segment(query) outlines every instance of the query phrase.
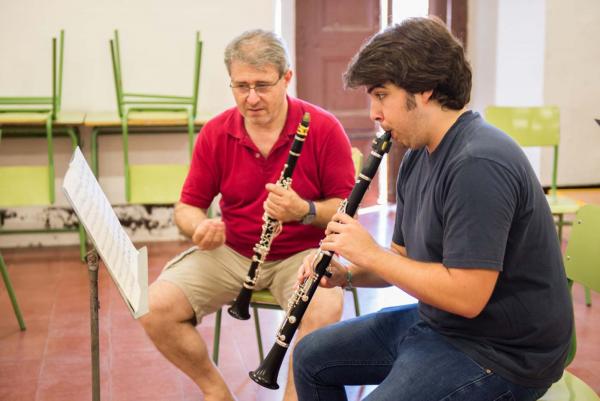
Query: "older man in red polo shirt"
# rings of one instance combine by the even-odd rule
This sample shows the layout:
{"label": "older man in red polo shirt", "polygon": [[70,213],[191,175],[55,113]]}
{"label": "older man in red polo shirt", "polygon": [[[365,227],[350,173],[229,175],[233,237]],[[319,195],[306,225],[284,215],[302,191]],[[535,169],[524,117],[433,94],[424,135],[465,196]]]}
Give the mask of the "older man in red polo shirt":
{"label": "older man in red polo shirt", "polygon": [[[266,262],[262,266],[256,289],[268,288],[283,308],[293,293],[298,268],[310,250],[316,248],[324,233],[323,229],[336,211],[340,202],[349,195],[355,179],[349,141],[339,121],[331,114],[318,107],[287,95],[287,88],[292,77],[288,55],[282,39],[270,32],[258,30],[244,33],[229,44],[225,52],[225,61],[231,80],[231,87],[237,106],[215,117],[204,126],[196,142],[191,168],[182,190],[180,201],[175,208],[175,221],[182,232],[191,238],[195,246],[169,262],[157,280],[150,288],[150,312],[141,319],[144,328],[159,350],[198,385],[207,400],[231,400],[235,399],[209,356],[206,344],[194,327],[206,315],[214,312],[237,297],[250,265],[254,246],[260,238],[263,212],[284,223],[282,233],[273,240]],[[339,320],[342,308],[342,292],[338,289],[319,289],[313,298],[297,334],[297,339],[317,328]],[[280,176],[298,125],[305,111],[311,114],[310,129],[293,174],[292,188],[285,189],[274,184]],[[208,218],[207,210],[215,196],[220,193],[222,197],[220,203],[222,218]],[[290,370],[284,400],[297,400]]]}

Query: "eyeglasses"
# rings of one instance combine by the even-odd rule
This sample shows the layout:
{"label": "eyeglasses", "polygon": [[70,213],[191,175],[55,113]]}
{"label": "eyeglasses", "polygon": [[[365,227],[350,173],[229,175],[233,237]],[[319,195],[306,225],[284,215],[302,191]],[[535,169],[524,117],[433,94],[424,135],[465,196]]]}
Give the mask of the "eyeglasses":
{"label": "eyeglasses", "polygon": [[250,91],[254,90],[257,95],[263,95],[269,93],[275,85],[277,85],[282,78],[283,77],[279,77],[275,82],[271,83],[259,82],[255,84],[251,85],[246,83],[235,83],[231,82],[229,86],[230,86],[235,93],[241,95],[249,95]]}

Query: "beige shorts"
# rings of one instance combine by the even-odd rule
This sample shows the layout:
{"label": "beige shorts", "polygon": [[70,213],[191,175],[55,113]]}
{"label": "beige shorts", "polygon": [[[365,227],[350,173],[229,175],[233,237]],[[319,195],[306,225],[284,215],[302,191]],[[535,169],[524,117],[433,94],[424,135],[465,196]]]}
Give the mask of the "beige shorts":
{"label": "beige shorts", "polygon": [[[198,325],[203,317],[218,310],[225,304],[232,302],[237,296],[251,264],[251,259],[243,256],[226,246],[221,246],[214,250],[203,251],[194,246],[176,257],[167,263],[157,280],[164,280],[175,284],[182,290],[189,301],[195,313]],[[274,261],[268,261],[262,264],[258,281],[255,290],[269,289],[283,309],[287,309],[287,302],[293,293],[296,282],[297,272],[305,256],[313,250],[309,249],[282,260]]]}

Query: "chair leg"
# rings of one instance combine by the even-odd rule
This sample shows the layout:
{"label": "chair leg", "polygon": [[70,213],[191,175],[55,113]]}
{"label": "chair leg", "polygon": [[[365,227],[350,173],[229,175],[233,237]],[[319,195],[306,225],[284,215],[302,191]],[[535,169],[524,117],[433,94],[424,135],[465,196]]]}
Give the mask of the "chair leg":
{"label": "chair leg", "polygon": [[49,182],[49,194],[50,204],[54,204],[55,198],[55,167],[54,162],[53,139],[53,121],[50,115],[46,122],[47,151],[48,152]]}
{"label": "chair leg", "polygon": [[191,112],[188,112],[188,143],[189,161],[191,162],[193,152],[194,142],[194,133],[195,129],[194,124],[194,117]]}
{"label": "chair leg", "polygon": [[564,215],[559,213],[557,225],[558,232],[558,236],[560,241],[560,244],[561,250],[563,245],[562,242],[563,237],[562,235],[564,223]]}
{"label": "chair leg", "polygon": [[213,360],[216,366],[217,364],[218,366],[219,352],[220,334],[221,330],[222,310],[221,308],[216,312],[215,319],[215,326],[213,344]]}
{"label": "chair leg", "polygon": [[351,288],[351,290],[353,297],[355,313],[355,316],[358,317],[361,315],[359,302],[357,290],[356,288]]}
{"label": "chair leg", "polygon": [[590,307],[592,305],[591,292],[589,288],[588,287],[584,287],[585,291],[585,294],[586,306]]}
{"label": "chair leg", "polygon": [[125,194],[126,202],[131,202],[131,183],[130,170],[128,148],[128,112],[125,112],[122,118],[121,124],[122,130],[123,152],[124,159],[125,189]]}
{"label": "chair leg", "polygon": [[8,273],[6,266],[1,254],[0,255],[0,268],[3,279],[14,310],[19,326],[22,331],[26,330],[26,326],[22,316],[22,314],[17,301]]}
{"label": "chair leg", "polygon": [[85,262],[86,258],[87,250],[87,238],[85,230],[81,222],[78,223],[78,224],[80,252],[80,257],[83,262]]}
{"label": "chair leg", "polygon": [[264,355],[262,343],[262,339],[260,325],[258,309],[257,307],[253,306],[254,319],[256,336],[257,338],[258,349],[259,353],[260,363],[262,363],[264,359]]}

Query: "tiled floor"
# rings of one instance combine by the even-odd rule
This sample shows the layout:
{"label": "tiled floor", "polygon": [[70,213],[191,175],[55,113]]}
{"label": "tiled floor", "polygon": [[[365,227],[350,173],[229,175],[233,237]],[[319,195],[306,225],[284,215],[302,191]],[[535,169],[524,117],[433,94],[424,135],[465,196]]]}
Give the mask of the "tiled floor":
{"label": "tiled floor", "polygon": [[[79,262],[77,247],[2,249],[27,325],[27,331],[19,331],[5,288],[0,283],[0,401],[91,400],[91,380],[88,273],[85,265]],[[100,321],[101,399],[109,401],[163,401],[202,400],[201,396],[190,380],[165,361],[146,337],[138,323],[130,315],[118,291],[102,267],[99,276]],[[252,320],[240,321],[230,318],[225,312],[222,332],[220,366],[228,382],[240,401],[268,401],[281,399],[282,391],[271,391],[254,384],[246,374],[259,365]],[[578,352],[575,360],[569,369],[600,392],[600,295],[594,294],[592,307],[585,307],[581,288],[576,287],[574,295],[578,333]],[[412,302],[411,298],[393,288],[379,290],[359,289],[360,301],[364,313],[389,305]],[[150,282],[154,279],[165,262],[178,252],[186,248],[188,243],[149,243]],[[383,244],[389,242],[393,219],[392,213],[362,215],[360,219],[368,225]],[[262,311],[261,320],[266,352],[283,314],[277,311]],[[210,317],[198,328],[210,346],[213,337],[214,319]],[[361,399],[370,389],[349,388],[350,400]],[[353,316],[351,296],[347,293],[344,317]],[[279,377],[279,384],[285,383],[285,361]]]}

